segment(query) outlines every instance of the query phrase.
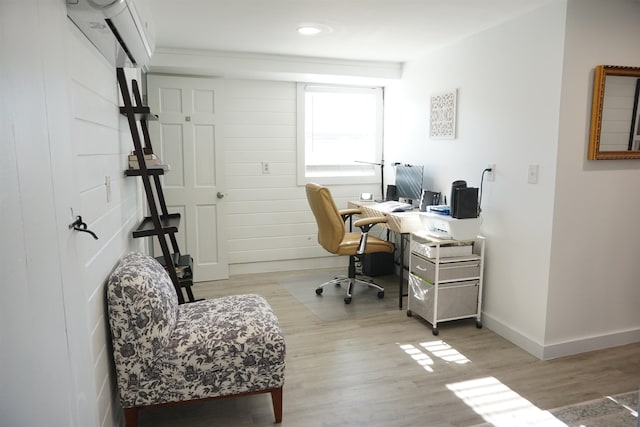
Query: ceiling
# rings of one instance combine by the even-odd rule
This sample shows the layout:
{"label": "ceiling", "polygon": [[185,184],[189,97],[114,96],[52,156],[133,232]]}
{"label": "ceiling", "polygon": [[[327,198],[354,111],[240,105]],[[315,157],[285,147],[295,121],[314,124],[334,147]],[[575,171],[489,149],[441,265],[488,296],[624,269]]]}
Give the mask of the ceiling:
{"label": "ceiling", "polygon": [[[205,50],[373,61],[404,62],[418,57],[429,51],[496,25],[555,0],[151,0],[149,4],[156,27],[156,46],[160,48],[201,49]],[[314,36],[302,36],[295,30],[301,25],[313,23],[329,27],[330,31]]]}

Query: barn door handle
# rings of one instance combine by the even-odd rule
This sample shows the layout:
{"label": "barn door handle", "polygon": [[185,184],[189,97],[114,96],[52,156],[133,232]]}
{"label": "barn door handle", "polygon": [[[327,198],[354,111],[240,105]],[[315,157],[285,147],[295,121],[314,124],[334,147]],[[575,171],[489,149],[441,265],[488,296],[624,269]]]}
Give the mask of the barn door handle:
{"label": "barn door handle", "polygon": [[75,221],[73,223],[69,224],[69,229],[72,229],[78,231],[85,232],[91,235],[95,240],[99,240],[96,234],[92,231],[87,229],[87,224],[82,221],[82,217],[81,216],[77,216]]}

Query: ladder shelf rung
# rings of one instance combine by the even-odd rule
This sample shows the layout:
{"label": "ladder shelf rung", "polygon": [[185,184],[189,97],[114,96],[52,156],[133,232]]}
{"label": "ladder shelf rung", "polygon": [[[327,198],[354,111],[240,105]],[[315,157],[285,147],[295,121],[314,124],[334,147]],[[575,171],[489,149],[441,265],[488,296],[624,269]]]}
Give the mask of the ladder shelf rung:
{"label": "ladder shelf rung", "polygon": [[[148,167],[147,170],[147,174],[150,175],[164,175],[165,171],[165,169],[161,167]],[[126,169],[125,171],[125,175],[128,176],[141,176],[143,175],[141,170],[139,169]]]}
{"label": "ladder shelf rung", "polygon": [[131,113],[133,113],[136,121],[141,121],[139,120],[155,121],[159,119],[158,115],[151,113],[149,106],[133,106],[129,108],[122,106],[120,108],[120,114],[127,116]]}
{"label": "ladder shelf rung", "polygon": [[[177,233],[180,220],[180,213],[175,213],[173,214],[159,216],[163,232],[166,233]],[[152,217],[145,217],[138,227],[133,232],[133,238],[152,236],[159,234],[156,231]]]}

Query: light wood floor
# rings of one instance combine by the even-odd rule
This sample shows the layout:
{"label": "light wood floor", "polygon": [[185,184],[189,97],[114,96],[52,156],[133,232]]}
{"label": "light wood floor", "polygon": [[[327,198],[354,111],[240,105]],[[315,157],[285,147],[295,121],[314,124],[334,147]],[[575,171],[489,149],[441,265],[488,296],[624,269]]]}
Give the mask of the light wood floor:
{"label": "light wood floor", "polygon": [[[284,394],[283,426],[472,426],[486,421],[450,389],[472,380],[483,380],[507,389],[511,405],[530,405],[545,410],[638,389],[640,385],[640,343],[548,361],[541,361],[485,328],[477,330],[473,319],[439,324],[440,335],[434,338],[427,323],[416,317],[407,317],[405,310],[392,309],[363,319],[327,322],[321,321],[278,283],[304,273],[293,272],[238,276],[228,280],[199,284],[194,287],[196,296],[208,298],[241,293],[258,293],[267,298],[278,316],[286,337],[287,353]],[[183,426],[268,426],[274,423],[269,394],[218,400],[141,410],[140,427]],[[396,277],[382,278],[386,289],[386,298],[397,298]],[[336,270],[327,270],[328,280]],[[490,387],[484,393],[490,395]]]}

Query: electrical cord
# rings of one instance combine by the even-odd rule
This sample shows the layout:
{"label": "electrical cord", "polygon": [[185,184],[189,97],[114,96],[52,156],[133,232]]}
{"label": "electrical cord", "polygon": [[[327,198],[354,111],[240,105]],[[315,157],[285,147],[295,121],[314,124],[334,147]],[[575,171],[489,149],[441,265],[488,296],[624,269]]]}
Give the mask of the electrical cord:
{"label": "electrical cord", "polygon": [[480,191],[478,205],[478,215],[482,212],[482,208],[481,207],[483,191],[484,179],[486,173],[488,172],[492,172],[492,168],[485,168],[482,173],[481,178]]}

